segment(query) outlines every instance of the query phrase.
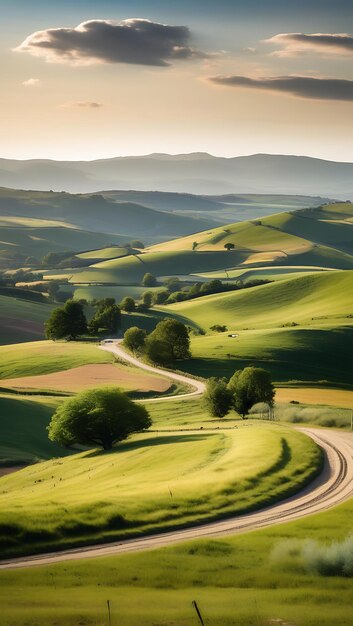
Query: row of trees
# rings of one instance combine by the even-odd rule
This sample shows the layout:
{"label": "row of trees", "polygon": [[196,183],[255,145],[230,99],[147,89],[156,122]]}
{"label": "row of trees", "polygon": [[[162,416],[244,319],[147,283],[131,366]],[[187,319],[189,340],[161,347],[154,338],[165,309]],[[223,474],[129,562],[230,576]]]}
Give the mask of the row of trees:
{"label": "row of trees", "polygon": [[271,408],[274,402],[275,390],[269,372],[262,368],[251,367],[247,367],[242,370],[237,370],[228,382],[225,378],[219,379],[212,377],[208,379],[204,399],[205,405],[212,416],[217,417],[223,417],[229,413],[232,408],[244,419],[248,415],[251,408],[258,403],[265,403]]}
{"label": "row of trees", "polygon": [[45,324],[45,333],[47,338],[52,340],[63,339],[75,340],[79,337],[88,333],[92,334],[96,334],[100,332],[106,332],[116,334],[121,325],[121,313],[120,309],[115,303],[114,299],[107,298],[97,302],[95,313],[88,323],[84,309],[84,303],[72,300],[68,300],[64,305],[53,310],[49,318]]}
{"label": "row of trees", "polygon": [[155,329],[149,334],[143,329],[136,327],[132,327],[127,330],[124,335],[124,345],[130,350],[138,354],[142,354],[149,360],[155,363],[165,366],[173,366],[177,360],[182,360],[190,358],[190,341],[187,327],[182,323],[177,320],[171,319],[165,319],[158,323]]}

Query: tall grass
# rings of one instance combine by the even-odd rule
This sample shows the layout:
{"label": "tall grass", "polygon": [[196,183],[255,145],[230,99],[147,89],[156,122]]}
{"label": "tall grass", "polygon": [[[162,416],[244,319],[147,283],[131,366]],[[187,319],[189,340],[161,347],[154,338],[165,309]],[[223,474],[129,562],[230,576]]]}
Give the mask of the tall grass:
{"label": "tall grass", "polygon": [[312,574],[323,576],[330,576],[353,577],[353,536],[350,536],[340,542],[333,542],[327,545],[323,545],[314,540],[309,540],[304,542],[298,541],[294,541],[276,546],[272,554],[272,558],[273,562],[281,567],[291,571],[299,570]]}

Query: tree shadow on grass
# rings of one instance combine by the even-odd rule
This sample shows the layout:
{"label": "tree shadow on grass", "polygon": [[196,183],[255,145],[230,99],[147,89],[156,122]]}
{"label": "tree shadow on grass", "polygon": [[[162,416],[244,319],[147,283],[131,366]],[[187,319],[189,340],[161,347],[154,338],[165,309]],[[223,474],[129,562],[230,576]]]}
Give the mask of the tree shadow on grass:
{"label": "tree shadow on grass", "polygon": [[130,451],[148,447],[180,443],[184,443],[204,440],[209,437],[214,435],[214,433],[201,433],[199,434],[182,434],[173,436],[171,435],[162,435],[135,441],[126,441],[119,443],[110,451],[98,450],[94,450],[85,457],[90,458]]}

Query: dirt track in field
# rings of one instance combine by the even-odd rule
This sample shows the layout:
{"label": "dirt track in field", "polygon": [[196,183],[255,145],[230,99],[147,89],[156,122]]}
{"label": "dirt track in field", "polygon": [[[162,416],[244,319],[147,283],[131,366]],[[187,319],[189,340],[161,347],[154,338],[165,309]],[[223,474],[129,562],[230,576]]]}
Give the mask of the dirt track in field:
{"label": "dirt track in field", "polygon": [[205,538],[213,538],[239,534],[299,519],[312,514],[322,512],[353,497],[353,433],[303,428],[301,430],[319,444],[325,452],[325,465],[321,475],[299,493],[286,500],[256,512],[191,527],[143,537],[104,544],[0,561],[0,570],[31,567],[37,565],[48,565],[59,562],[117,555],[122,553],[143,551],[172,545],[184,541]]}
{"label": "dirt track in field", "polygon": [[341,389],[317,388],[306,388],[276,388],[276,402],[288,402],[295,401],[305,404],[322,405],[346,408],[353,408],[353,391]]}
{"label": "dirt track in field", "polygon": [[[139,538],[92,546],[0,561],[0,569],[12,569],[30,567],[37,565],[46,565],[64,561],[116,555],[121,553],[143,551],[171,545],[184,541],[202,538],[219,537],[243,533],[295,520],[315,513],[322,512],[353,497],[353,433],[307,428],[300,428],[301,431],[313,439],[324,450],[325,462],[323,470],[319,476],[303,490],[288,499],[256,512],[178,530],[165,532]],[[190,393],[168,398],[172,400],[182,397],[201,395],[205,387],[204,383],[178,374],[157,369],[144,363],[139,363],[137,359],[124,351],[117,341],[104,348],[147,371],[158,372],[165,377],[189,384],[195,390]]]}
{"label": "dirt track in field", "polygon": [[164,377],[160,377],[155,374],[141,374],[132,368],[123,365],[103,364],[88,364],[71,369],[43,375],[22,377],[10,379],[5,379],[1,383],[4,387],[13,388],[20,390],[44,390],[74,392],[81,391],[96,386],[114,384],[126,390],[165,392],[171,387],[171,381]]}

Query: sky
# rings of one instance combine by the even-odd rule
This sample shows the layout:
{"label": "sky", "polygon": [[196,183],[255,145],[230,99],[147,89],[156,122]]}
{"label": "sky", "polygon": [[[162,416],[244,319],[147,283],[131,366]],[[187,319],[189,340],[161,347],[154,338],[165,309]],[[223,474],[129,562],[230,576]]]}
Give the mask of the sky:
{"label": "sky", "polygon": [[297,154],[338,161],[353,161],[353,4],[352,0],[165,0],[11,0],[0,0],[0,66],[2,81],[0,100],[0,158],[82,160],[160,152],[173,153],[205,152],[226,157],[258,153]]}

